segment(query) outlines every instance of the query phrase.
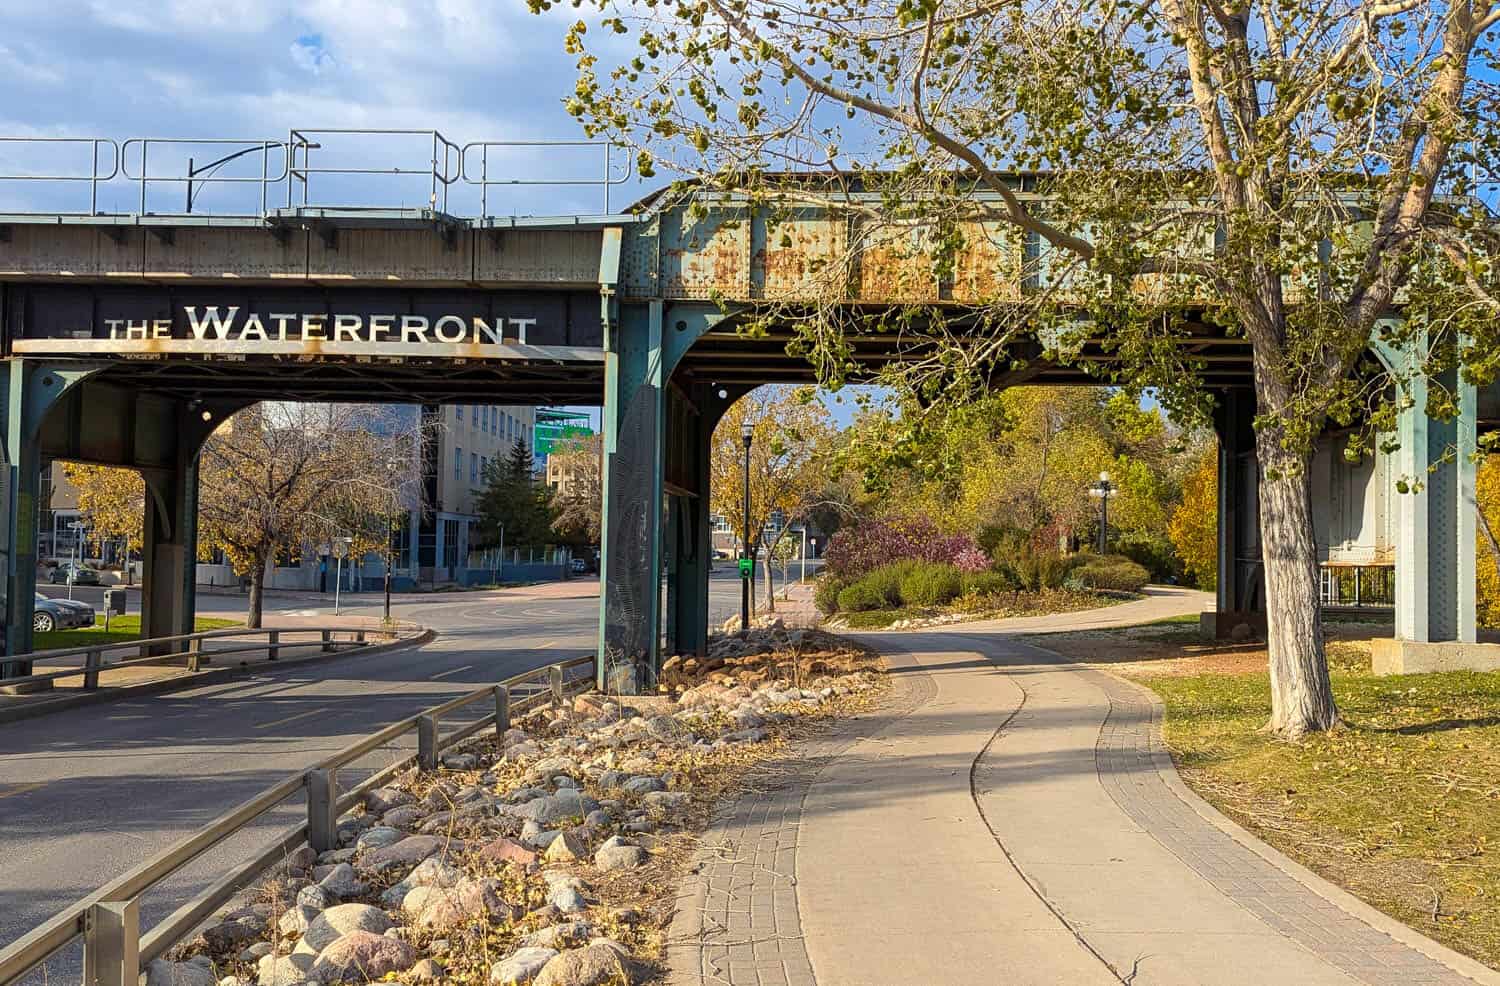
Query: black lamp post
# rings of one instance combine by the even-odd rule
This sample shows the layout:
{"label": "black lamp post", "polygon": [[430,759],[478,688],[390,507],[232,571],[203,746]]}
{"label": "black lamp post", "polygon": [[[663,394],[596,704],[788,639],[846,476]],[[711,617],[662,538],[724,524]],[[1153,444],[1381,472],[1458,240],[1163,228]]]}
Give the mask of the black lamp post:
{"label": "black lamp post", "polygon": [[748,421],[743,425],[742,432],[744,448],[743,531],[743,548],[741,568],[742,593],[741,636],[747,634],[751,616],[751,581],[753,577],[754,558],[751,547],[750,526],[751,503],[750,494],[750,455],[753,438],[753,427]]}
{"label": "black lamp post", "polygon": [[387,462],[391,497],[387,528],[387,540],[385,556],[384,591],[384,623],[389,626],[391,619],[391,595],[392,571],[395,531],[395,516],[397,509],[397,487],[396,478],[399,462],[393,459]]}
{"label": "black lamp post", "polygon": [[1108,502],[1117,492],[1117,486],[1111,484],[1110,477],[1108,471],[1104,471],[1099,474],[1099,483],[1090,490],[1091,494],[1099,499],[1101,504],[1101,520],[1098,547],[1098,553],[1102,555],[1107,554],[1108,536]]}

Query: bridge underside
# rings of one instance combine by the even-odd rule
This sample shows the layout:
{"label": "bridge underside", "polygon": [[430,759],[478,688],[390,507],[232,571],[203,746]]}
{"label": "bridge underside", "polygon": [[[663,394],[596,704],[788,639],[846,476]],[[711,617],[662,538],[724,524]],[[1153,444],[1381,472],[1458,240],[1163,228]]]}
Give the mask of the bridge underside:
{"label": "bridge underside", "polygon": [[[155,636],[192,629],[197,450],[223,417],[258,400],[442,403],[602,404],[606,463],[600,630],[601,673],[618,686],[650,688],[662,651],[700,653],[706,648],[709,563],[709,451],[713,428],[733,401],[760,384],[813,382],[808,362],[787,352],[791,328],[744,335],[724,312],[771,296],[777,269],[757,224],[699,227],[675,214],[497,233],[422,220],[380,227],[364,222],[339,235],[283,236],[248,223],[159,236],[130,225],[116,235],[99,224],[17,226],[0,240],[0,326],[4,333],[4,516],[6,654],[30,652],[40,471],[45,460],[65,458],[140,469],[148,483],[143,631]],[[1220,401],[1220,630],[1263,610],[1249,347],[1206,326],[1178,341]],[[1403,531],[1421,531],[1422,541],[1388,545],[1398,571],[1399,633],[1412,641],[1473,641],[1473,539],[1462,497],[1472,496],[1473,468],[1461,458],[1451,481],[1436,481],[1397,504]],[[1475,426],[1500,418],[1500,390],[1480,402],[1468,387],[1462,418],[1449,429],[1428,427],[1418,410],[1402,418],[1402,470],[1415,476],[1453,445],[1471,448]],[[1115,355],[1099,339],[1085,344],[1080,366],[1049,366],[1038,345],[1017,347],[1018,367],[996,371],[991,386],[1099,384]],[[183,314],[213,307],[247,313],[304,312],[288,340],[206,342]],[[435,343],[429,334],[375,342],[374,323],[409,318],[433,329],[446,315],[469,324],[530,324],[531,336],[487,348],[476,341]],[[895,336],[867,336],[854,340],[855,378],[913,354],[915,342]],[[368,343],[341,345],[326,329],[342,316],[370,329]],[[953,286],[934,285],[930,299],[960,321],[967,316]],[[13,660],[0,665],[0,676],[29,671]],[[143,338],[122,340],[110,320]],[[864,284],[880,280],[867,265]]]}

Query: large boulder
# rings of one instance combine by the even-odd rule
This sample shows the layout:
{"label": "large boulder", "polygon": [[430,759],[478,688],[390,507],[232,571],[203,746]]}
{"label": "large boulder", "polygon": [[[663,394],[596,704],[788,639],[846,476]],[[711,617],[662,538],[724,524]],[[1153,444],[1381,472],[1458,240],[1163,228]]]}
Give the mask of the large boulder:
{"label": "large boulder", "polygon": [[413,947],[395,937],[363,930],[355,930],[337,939],[324,948],[311,967],[309,979],[326,984],[345,982],[365,983],[379,980],[388,975],[405,971],[417,961],[418,955]]}
{"label": "large boulder", "polygon": [[479,850],[479,857],[485,860],[495,862],[511,862],[524,867],[536,862],[537,853],[508,837],[502,837],[488,843]]}
{"label": "large boulder", "polygon": [[626,842],[617,836],[610,839],[595,852],[594,861],[597,868],[603,871],[638,868],[647,862],[649,855],[644,848]]}
{"label": "large boulder", "polygon": [[311,921],[303,935],[303,943],[319,953],[337,939],[356,931],[366,932],[380,936],[393,925],[386,914],[378,908],[363,904],[343,904],[323,911]]}
{"label": "large boulder", "polygon": [[394,844],[405,838],[406,834],[400,829],[391,826],[377,825],[360,833],[355,842],[355,848],[360,851],[368,851],[383,848]]}
{"label": "large boulder", "polygon": [[293,986],[306,981],[316,957],[314,954],[296,953],[291,955],[281,956],[269,954],[260,958],[257,965],[257,981],[260,986]]}
{"label": "large boulder", "polygon": [[370,853],[362,859],[361,866],[376,872],[382,872],[403,867],[411,867],[446,848],[460,848],[456,841],[433,835],[417,835],[407,837],[396,843]]}
{"label": "large boulder", "polygon": [[381,815],[397,807],[413,804],[415,800],[413,796],[400,788],[387,786],[373,789],[367,792],[365,796],[365,806],[367,811],[375,815]]}
{"label": "large boulder", "polygon": [[540,947],[523,947],[491,966],[490,983],[496,986],[529,986],[538,974],[558,953],[556,949]]}
{"label": "large boulder", "polygon": [[153,960],[147,967],[143,975],[144,986],[217,986],[218,980],[211,961],[205,957],[198,957],[185,962],[173,962],[161,959]]}
{"label": "large boulder", "polygon": [[335,865],[322,879],[317,886],[328,894],[341,899],[359,896],[366,892],[367,886],[359,880],[353,866],[346,862],[342,862]]}
{"label": "large boulder", "polygon": [[606,939],[599,939],[584,948],[561,953],[549,961],[535,980],[534,986],[615,986],[615,984],[631,982],[633,964],[627,951],[617,943]]}

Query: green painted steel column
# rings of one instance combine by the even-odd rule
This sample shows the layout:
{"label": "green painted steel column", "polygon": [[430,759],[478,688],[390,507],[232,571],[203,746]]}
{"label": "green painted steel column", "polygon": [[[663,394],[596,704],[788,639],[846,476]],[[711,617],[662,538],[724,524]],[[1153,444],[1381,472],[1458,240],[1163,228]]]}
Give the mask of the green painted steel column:
{"label": "green painted steel column", "polygon": [[174,469],[142,470],[147,491],[143,529],[143,565],[141,615],[142,637],[164,637],[190,633],[194,630],[196,578],[198,468],[196,446],[182,443],[178,451],[179,461]]}
{"label": "green painted steel column", "polygon": [[[44,386],[29,361],[12,359],[6,375],[5,459],[3,489],[5,576],[3,581],[5,632],[5,653],[9,655],[26,654],[33,650],[32,626],[37,562],[37,523],[39,507],[41,463],[31,405],[32,391]],[[13,677],[32,673],[31,661],[0,661],[0,677]]]}
{"label": "green painted steel column", "polygon": [[[99,370],[99,366],[80,362],[48,363],[22,358],[10,358],[1,377],[5,389],[0,430],[4,458],[0,486],[0,554],[4,577],[0,582],[0,613],[5,618],[4,639],[6,655],[27,654],[33,649],[32,630],[37,559],[37,521],[40,508],[42,444],[38,435],[48,414],[70,389]],[[0,661],[0,677],[31,674],[30,662]]]}
{"label": "green painted steel column", "polygon": [[1217,529],[1217,561],[1216,612],[1204,615],[1206,636],[1228,637],[1235,626],[1243,622],[1263,631],[1265,623],[1264,575],[1259,536],[1258,471],[1253,425],[1256,403],[1252,390],[1236,388],[1220,393],[1213,422],[1218,439]]}
{"label": "green painted steel column", "polygon": [[664,369],[662,346],[663,302],[620,304],[618,322],[609,329],[605,361],[604,456],[599,662],[600,688],[629,693],[653,688],[660,658],[661,600],[661,532],[663,507]]}

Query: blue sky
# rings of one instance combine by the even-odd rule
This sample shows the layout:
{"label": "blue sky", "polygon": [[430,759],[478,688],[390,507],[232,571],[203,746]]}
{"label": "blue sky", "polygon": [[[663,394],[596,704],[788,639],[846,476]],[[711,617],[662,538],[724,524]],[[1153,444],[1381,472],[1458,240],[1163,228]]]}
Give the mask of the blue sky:
{"label": "blue sky", "polygon": [[[285,139],[290,128],[438,129],[455,142],[582,137],[560,103],[574,84],[573,59],[562,52],[562,34],[576,11],[533,16],[516,0],[149,0],[0,0],[0,135]],[[325,164],[358,159],[425,166],[430,153],[421,138],[329,138],[321,155]],[[590,151],[537,151],[498,152],[494,166],[518,177],[596,175],[600,155]],[[29,147],[0,143],[0,174],[87,168],[85,146]],[[541,213],[600,212],[596,189],[523,189],[491,211]],[[217,147],[152,148],[151,173],[182,173],[180,165],[189,153],[200,163],[223,152]],[[429,191],[421,181],[387,178],[379,182],[379,197],[395,204],[425,204]],[[0,208],[42,204],[44,193],[37,185],[0,182]],[[183,188],[162,188],[151,209],[179,211]],[[235,188],[218,185],[200,199],[205,209],[228,206]],[[477,197],[452,211],[477,212]],[[87,186],[73,186],[74,209]],[[318,189],[329,197],[350,189]]]}

